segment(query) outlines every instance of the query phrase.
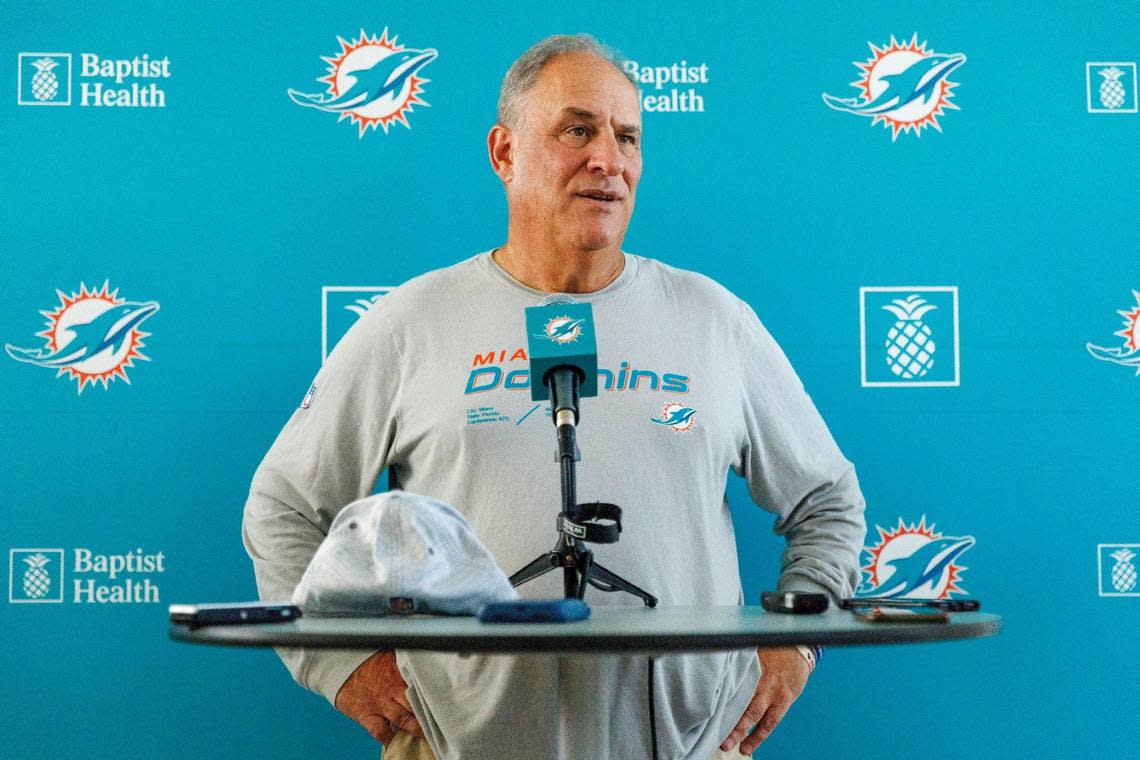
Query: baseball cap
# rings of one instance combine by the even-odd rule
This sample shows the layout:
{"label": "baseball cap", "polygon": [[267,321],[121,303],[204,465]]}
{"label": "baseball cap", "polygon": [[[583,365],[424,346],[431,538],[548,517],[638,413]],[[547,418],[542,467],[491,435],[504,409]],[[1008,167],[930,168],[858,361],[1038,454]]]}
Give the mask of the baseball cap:
{"label": "baseball cap", "polygon": [[292,602],[308,616],[371,616],[402,613],[476,614],[483,602],[517,599],[518,595],[489,552],[475,536],[467,520],[455,509],[430,497],[399,490],[369,496],[349,504],[338,514],[294,591]]}

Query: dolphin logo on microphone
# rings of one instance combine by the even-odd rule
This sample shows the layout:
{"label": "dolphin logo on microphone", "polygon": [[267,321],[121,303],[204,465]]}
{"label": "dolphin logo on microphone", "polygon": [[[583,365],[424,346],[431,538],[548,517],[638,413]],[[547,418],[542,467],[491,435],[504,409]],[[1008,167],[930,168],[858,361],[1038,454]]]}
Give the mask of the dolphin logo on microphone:
{"label": "dolphin logo on microphone", "polygon": [[544,332],[537,337],[546,338],[558,344],[564,344],[576,341],[581,336],[584,319],[573,319],[568,316],[558,316],[549,320],[544,328]]}

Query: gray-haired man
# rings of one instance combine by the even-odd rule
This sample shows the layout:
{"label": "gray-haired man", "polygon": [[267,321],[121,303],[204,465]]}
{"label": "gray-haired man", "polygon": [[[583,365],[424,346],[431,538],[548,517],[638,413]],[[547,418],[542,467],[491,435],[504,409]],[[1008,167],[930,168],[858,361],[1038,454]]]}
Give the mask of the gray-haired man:
{"label": "gray-haired man", "polygon": [[[784,356],[748,306],[710,279],[621,251],[642,169],[640,108],[636,88],[610,52],[585,36],[558,36],[532,46],[507,72],[488,146],[491,166],[504,184],[509,210],[507,240],[501,247],[413,279],[383,298],[343,338],[318,376],[307,407],[296,411],[255,474],[242,530],[263,598],[288,597],[339,508],[369,493],[382,467],[396,467],[403,487],[455,505],[508,573],[549,547],[549,518],[559,510],[549,424],[529,400],[519,339],[522,309],[557,291],[591,302],[599,328],[599,393],[580,423],[579,500],[616,502],[625,508],[622,542],[596,548],[597,561],[660,596],[662,605],[742,603],[733,527],[724,497],[728,470],[744,475],[754,501],[777,516],[776,530],[789,540],[778,587],[850,595],[858,578],[857,556],[864,536],[863,502],[852,467],[838,449]],[[496,758],[648,758],[644,657],[469,657],[425,653],[293,651],[281,655],[299,683],[322,693],[388,747],[387,757]],[[660,658],[655,697],[660,757],[699,759],[750,753],[771,732],[804,687],[812,664],[795,647]],[[560,597],[560,575],[551,574],[519,589],[528,597]],[[597,594],[591,604],[639,604],[633,597]],[[677,406],[690,410],[683,423],[666,424]]]}

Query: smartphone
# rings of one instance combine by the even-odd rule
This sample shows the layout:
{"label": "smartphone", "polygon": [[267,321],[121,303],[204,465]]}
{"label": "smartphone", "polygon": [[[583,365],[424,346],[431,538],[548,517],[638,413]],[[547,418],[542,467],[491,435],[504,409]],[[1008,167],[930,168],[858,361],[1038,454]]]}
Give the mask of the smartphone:
{"label": "smartphone", "polygon": [[485,603],[480,609],[478,616],[482,622],[497,623],[540,622],[571,622],[588,618],[590,613],[589,606],[581,600],[564,598],[545,600],[523,600]]}
{"label": "smartphone", "polygon": [[855,597],[840,599],[839,606],[844,609],[852,609],[859,607],[936,608],[952,612],[968,612],[979,611],[981,607],[979,599],[931,599],[884,597]]}
{"label": "smartphone", "polygon": [[286,622],[301,617],[301,612],[299,608],[287,602],[240,602],[236,603],[201,604],[171,604],[168,609],[170,622],[197,627],[211,625],[244,624],[278,622]]}
{"label": "smartphone", "polygon": [[762,607],[769,612],[789,614],[821,614],[829,608],[829,599],[827,594],[821,593],[777,592],[762,592],[761,597]]}
{"label": "smartphone", "polygon": [[932,608],[867,607],[857,607],[852,610],[856,617],[869,622],[880,623],[902,622],[907,623],[949,623],[949,614],[944,610]]}

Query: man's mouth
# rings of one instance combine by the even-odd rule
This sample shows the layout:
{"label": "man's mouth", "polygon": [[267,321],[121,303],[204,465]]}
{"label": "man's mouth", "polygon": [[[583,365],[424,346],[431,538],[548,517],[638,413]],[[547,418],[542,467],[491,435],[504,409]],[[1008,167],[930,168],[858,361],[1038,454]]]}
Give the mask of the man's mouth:
{"label": "man's mouth", "polygon": [[604,202],[616,202],[620,197],[615,193],[599,190],[585,190],[576,194],[581,197]]}

